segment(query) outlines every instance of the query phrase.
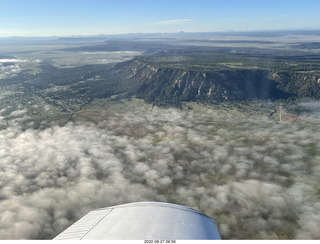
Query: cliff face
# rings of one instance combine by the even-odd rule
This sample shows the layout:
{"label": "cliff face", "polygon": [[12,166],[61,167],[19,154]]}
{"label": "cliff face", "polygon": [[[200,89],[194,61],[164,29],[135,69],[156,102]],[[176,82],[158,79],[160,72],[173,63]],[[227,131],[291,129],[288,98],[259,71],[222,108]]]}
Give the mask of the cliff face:
{"label": "cliff face", "polygon": [[320,99],[320,76],[319,72],[295,72],[289,71],[285,72],[282,71],[278,72],[274,72],[271,77],[279,83],[278,88],[286,92],[289,92],[299,97],[307,97],[316,99]]}
{"label": "cliff face", "polygon": [[241,69],[237,70],[207,71],[197,71],[163,67],[154,65],[147,62],[142,58],[138,58],[119,64],[115,66],[115,72],[120,73],[126,78],[128,84],[135,84],[134,88],[136,97],[141,98],[149,102],[164,102],[201,101],[216,102],[230,100],[238,100],[254,98],[263,99],[270,99],[287,98],[290,94],[283,91],[277,88],[278,83],[274,79],[270,78],[269,72],[262,70],[245,70]]}

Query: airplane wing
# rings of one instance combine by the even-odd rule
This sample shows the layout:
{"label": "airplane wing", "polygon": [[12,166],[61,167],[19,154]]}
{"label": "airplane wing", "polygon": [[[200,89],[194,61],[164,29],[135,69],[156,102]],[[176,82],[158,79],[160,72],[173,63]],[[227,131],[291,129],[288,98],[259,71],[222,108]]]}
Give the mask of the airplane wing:
{"label": "airplane wing", "polygon": [[71,226],[54,238],[54,240],[102,240],[106,239],[119,240],[198,240],[202,239],[206,240],[221,239],[215,221],[202,213],[191,208],[174,204],[158,202],[137,202],[109,207],[95,210],[90,212]]}

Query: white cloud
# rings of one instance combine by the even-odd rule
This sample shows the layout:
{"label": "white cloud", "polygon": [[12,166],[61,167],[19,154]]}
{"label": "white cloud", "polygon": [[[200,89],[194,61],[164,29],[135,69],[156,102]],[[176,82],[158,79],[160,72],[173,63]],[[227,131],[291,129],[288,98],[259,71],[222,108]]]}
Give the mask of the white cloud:
{"label": "white cloud", "polygon": [[20,71],[21,73],[21,69],[19,65],[18,64],[14,64],[5,66],[0,62],[0,79],[2,79],[6,78],[11,77],[19,73]]}
{"label": "white cloud", "polygon": [[[16,124],[0,131],[0,239],[48,239],[54,236],[92,209],[136,201],[166,201],[191,207],[197,209],[213,218],[217,222],[223,239],[274,239],[278,238],[309,239],[320,238],[318,231],[320,227],[319,212],[319,158],[310,158],[307,152],[320,145],[320,137],[315,128],[292,124],[267,121],[268,125],[248,119],[246,123],[235,123],[219,125],[199,125],[199,115],[194,111],[183,111],[175,109],[161,109],[156,107],[151,111],[138,111],[106,117],[99,125],[70,123],[62,127],[56,126],[42,130],[23,130]],[[215,115],[216,120],[230,119],[228,115],[222,113]],[[21,116],[26,116],[21,108],[16,112]]]}
{"label": "white cloud", "polygon": [[192,22],[192,20],[190,19],[171,19],[169,20],[164,20],[151,23],[151,25],[173,25],[188,24]]}
{"label": "white cloud", "polygon": [[0,59],[0,63],[7,63],[10,62],[8,63],[19,62],[26,62],[29,60],[17,59]]}

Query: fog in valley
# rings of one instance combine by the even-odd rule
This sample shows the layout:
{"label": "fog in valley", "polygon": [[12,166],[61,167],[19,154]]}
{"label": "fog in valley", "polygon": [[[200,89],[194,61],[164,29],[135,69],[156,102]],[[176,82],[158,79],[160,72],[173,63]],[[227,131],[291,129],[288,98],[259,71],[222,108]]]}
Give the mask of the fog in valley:
{"label": "fog in valley", "polygon": [[98,112],[101,119],[92,123],[86,118],[95,116],[89,112],[84,119],[62,125],[53,125],[42,129],[22,128],[21,123],[28,118],[27,111],[21,108],[14,111],[6,106],[0,112],[0,124],[3,128],[0,132],[0,239],[49,239],[54,237],[78,219],[93,209],[137,201],[162,201],[189,206],[202,212],[214,219],[223,239],[320,239],[320,188],[319,184],[320,164],[320,144],[319,127],[313,121],[310,114],[295,122],[280,122],[263,114],[241,113],[239,109],[224,109],[216,110],[214,106],[197,105],[192,109],[162,108],[146,105],[126,112],[116,111],[110,113]]}

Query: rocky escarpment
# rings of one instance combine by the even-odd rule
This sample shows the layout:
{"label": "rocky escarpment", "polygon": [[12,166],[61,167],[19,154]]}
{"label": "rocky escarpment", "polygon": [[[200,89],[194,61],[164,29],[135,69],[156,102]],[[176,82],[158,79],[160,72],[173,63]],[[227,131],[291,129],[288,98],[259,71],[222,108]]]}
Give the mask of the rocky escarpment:
{"label": "rocky escarpment", "polygon": [[135,92],[136,97],[141,98],[148,102],[165,103],[169,103],[187,101],[196,101],[217,102],[229,100],[237,100],[257,98],[258,99],[273,99],[286,98],[292,95],[278,88],[279,83],[271,77],[269,72],[264,70],[248,70],[244,69],[234,70],[205,71],[187,70],[175,68],[158,66],[145,61],[144,58],[135,58],[135,59],[116,65],[115,70],[123,75],[128,80],[127,84],[135,84],[136,87]]}
{"label": "rocky escarpment", "polygon": [[[160,60],[155,57],[144,57],[135,57],[131,60],[114,65],[89,65],[73,68],[60,69],[49,66],[42,66],[43,72],[29,77],[31,82],[25,82],[25,77],[17,77],[13,80],[6,80],[7,83],[17,82],[32,94],[36,90],[43,97],[49,97],[54,100],[65,100],[69,102],[73,99],[80,104],[87,103],[96,98],[104,98],[116,95],[116,98],[126,98],[134,96],[143,99],[147,102],[159,104],[177,105],[182,102],[195,101],[213,103],[232,100],[259,99],[283,99],[292,96],[303,97],[320,98],[320,76],[316,71],[308,71],[302,70],[294,71],[283,65],[279,68],[244,68],[245,66],[238,68],[232,68],[208,62],[202,59],[187,60],[180,57],[170,56]],[[165,59],[170,61],[165,63]]]}
{"label": "rocky escarpment", "polygon": [[320,72],[316,71],[306,72],[307,71],[296,72],[289,70],[287,71],[278,71],[270,72],[273,79],[279,83],[278,88],[283,91],[291,93],[299,97],[306,97],[316,99],[320,99]]}

